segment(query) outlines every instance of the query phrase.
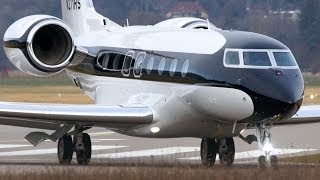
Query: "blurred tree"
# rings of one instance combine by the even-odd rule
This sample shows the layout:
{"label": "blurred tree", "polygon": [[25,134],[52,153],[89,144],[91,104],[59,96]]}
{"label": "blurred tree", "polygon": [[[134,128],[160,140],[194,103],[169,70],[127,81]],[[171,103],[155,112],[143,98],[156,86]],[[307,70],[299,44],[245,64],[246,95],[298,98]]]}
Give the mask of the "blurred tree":
{"label": "blurred tree", "polygon": [[300,29],[301,36],[306,42],[311,51],[312,51],[320,46],[320,38],[319,34],[320,30],[320,13],[319,8],[320,10],[320,4],[319,0],[306,0],[304,5],[301,11],[299,26],[299,31]]}

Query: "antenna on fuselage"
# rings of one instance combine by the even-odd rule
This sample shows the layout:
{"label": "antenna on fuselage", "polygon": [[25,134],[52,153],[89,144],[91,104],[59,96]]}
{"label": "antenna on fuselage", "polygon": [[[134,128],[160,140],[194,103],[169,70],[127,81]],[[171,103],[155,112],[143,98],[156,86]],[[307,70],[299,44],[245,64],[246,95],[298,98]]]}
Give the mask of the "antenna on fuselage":
{"label": "antenna on fuselage", "polygon": [[130,26],[129,21],[129,19],[126,19],[126,24],[127,22],[126,26],[129,27]]}
{"label": "antenna on fuselage", "polygon": [[208,18],[207,20],[208,30],[212,30],[211,24]]}

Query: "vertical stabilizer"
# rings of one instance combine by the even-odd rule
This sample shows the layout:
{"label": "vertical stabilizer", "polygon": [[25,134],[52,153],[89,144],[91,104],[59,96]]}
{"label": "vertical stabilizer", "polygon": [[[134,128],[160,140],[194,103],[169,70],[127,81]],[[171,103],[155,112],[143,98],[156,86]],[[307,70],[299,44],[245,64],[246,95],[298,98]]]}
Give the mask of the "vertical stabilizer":
{"label": "vertical stabilizer", "polygon": [[106,30],[106,31],[116,27],[120,27],[119,25],[113,22],[112,21],[96,12],[92,0],[61,0],[62,16],[63,20],[73,31],[75,35],[76,36],[93,31]]}

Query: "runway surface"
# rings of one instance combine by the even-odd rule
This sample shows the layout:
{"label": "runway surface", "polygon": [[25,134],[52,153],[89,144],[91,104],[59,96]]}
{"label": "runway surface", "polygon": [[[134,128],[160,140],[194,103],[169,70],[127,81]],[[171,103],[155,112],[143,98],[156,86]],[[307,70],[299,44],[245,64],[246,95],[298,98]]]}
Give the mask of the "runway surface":
{"label": "runway surface", "polygon": [[[176,163],[183,164],[200,164],[200,139],[192,138],[168,139],[150,139],[131,137],[115,133],[102,128],[95,128],[88,131],[91,136],[93,147],[92,164],[107,163],[130,163],[134,164],[145,163],[159,163],[172,164]],[[56,152],[57,152],[57,143],[53,142],[47,141],[35,148],[24,139],[24,136],[30,132],[40,130],[20,128],[7,126],[0,126],[0,164],[58,164]],[[284,157],[320,153],[320,124],[305,125],[282,127],[274,127],[272,131],[273,144],[275,148],[274,154]],[[236,163],[249,163],[256,162],[257,157],[261,155],[261,152],[257,150],[257,143],[253,143],[252,145],[248,145],[238,138],[235,138],[236,150]],[[251,130],[245,132],[244,135],[255,132]]]}

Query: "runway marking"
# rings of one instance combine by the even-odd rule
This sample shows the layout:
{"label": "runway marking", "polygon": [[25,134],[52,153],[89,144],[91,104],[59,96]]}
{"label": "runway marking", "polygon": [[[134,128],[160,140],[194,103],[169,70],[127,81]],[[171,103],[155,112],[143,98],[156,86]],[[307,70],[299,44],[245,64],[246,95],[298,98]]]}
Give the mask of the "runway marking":
{"label": "runway marking", "polygon": [[92,141],[91,139],[92,143],[98,143],[106,141],[122,141],[126,139],[92,139]]}
{"label": "runway marking", "polygon": [[91,140],[98,141],[122,141],[126,139],[93,139]]}
{"label": "runway marking", "polygon": [[[40,155],[49,154],[53,154],[57,153],[57,148],[51,148],[49,149],[37,149],[33,150],[17,151],[4,152],[0,152],[0,157],[4,157],[19,156],[25,156]],[[94,146],[93,145],[92,150],[101,150],[114,149],[128,147],[126,146]]]}
{"label": "runway marking", "polygon": [[25,142],[28,140],[2,140],[4,141],[0,141],[0,143],[4,143],[17,142]]}
{"label": "runway marking", "polygon": [[[256,158],[262,155],[263,154],[262,151],[258,150],[254,150],[252,151],[240,152],[235,154],[235,159],[245,159]],[[293,154],[297,153],[306,152],[316,151],[318,149],[274,149],[273,155],[280,155]],[[199,157],[191,157],[187,158],[178,158],[181,160],[201,160],[201,158]],[[217,157],[217,161],[219,159],[218,155]]]}
{"label": "runway marking", "polygon": [[31,145],[23,145],[19,144],[21,145],[15,144],[0,144],[0,149],[6,149],[13,148],[28,147],[33,146]]}
{"label": "runway marking", "polygon": [[200,148],[198,147],[171,147],[169,148],[165,148],[153,149],[136,151],[126,152],[117,153],[103,154],[95,155],[91,157],[96,158],[108,158],[112,159],[125,158],[144,157],[153,156],[174,155],[172,154],[186,153],[200,151]]}
{"label": "runway marking", "polygon": [[115,132],[108,131],[106,132],[99,132],[93,133],[89,133],[91,137],[92,136],[94,137],[99,136],[108,135],[115,134]]}

